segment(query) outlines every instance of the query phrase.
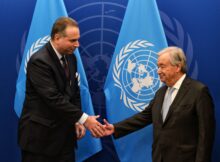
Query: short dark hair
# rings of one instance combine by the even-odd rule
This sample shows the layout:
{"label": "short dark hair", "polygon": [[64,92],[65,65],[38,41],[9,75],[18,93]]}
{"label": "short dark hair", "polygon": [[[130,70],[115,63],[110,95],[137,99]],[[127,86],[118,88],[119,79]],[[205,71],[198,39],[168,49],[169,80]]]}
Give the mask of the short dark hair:
{"label": "short dark hair", "polygon": [[65,37],[65,33],[64,32],[67,27],[67,26],[71,26],[79,28],[78,27],[78,23],[73,19],[69,17],[61,17],[57,19],[53,25],[51,32],[51,38],[53,41],[55,34],[60,33],[64,35]]}

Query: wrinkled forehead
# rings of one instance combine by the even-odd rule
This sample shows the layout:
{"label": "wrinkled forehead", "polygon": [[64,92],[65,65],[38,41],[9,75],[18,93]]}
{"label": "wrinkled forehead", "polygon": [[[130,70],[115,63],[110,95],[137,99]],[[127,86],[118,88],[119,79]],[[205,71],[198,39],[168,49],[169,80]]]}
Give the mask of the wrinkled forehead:
{"label": "wrinkled forehead", "polygon": [[160,66],[161,65],[167,65],[171,64],[170,60],[170,56],[169,53],[162,53],[164,54],[160,54],[158,57],[158,62],[156,63]]}
{"label": "wrinkled forehead", "polygon": [[170,60],[170,56],[169,52],[165,52],[163,53],[159,53],[158,57],[158,61],[161,60]]}

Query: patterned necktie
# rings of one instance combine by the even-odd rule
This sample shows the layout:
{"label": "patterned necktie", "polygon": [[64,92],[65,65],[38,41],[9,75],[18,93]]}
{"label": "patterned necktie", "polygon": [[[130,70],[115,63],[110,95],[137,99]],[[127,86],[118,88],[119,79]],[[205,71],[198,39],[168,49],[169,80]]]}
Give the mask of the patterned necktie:
{"label": "patterned necktie", "polygon": [[172,103],[172,94],[175,89],[176,88],[172,88],[172,87],[168,89],[168,92],[166,96],[165,94],[165,96],[162,109],[162,115],[163,121],[165,121],[167,114],[169,110],[170,106]]}
{"label": "patterned necktie", "polygon": [[70,78],[70,74],[67,62],[65,56],[62,56],[61,58],[63,69],[64,67],[65,74],[67,79],[69,80]]}

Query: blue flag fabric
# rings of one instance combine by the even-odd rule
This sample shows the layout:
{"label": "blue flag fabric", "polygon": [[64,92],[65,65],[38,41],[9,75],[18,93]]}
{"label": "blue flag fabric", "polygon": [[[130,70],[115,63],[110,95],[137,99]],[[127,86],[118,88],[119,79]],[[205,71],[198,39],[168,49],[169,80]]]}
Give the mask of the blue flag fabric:
{"label": "blue flag fabric", "polygon": [[[50,34],[52,26],[56,19],[62,16],[67,16],[66,9],[63,0],[37,0],[29,32],[21,64],[18,76],[16,87],[16,91],[14,105],[14,109],[17,115],[20,116],[22,111],[25,94],[26,73],[26,69],[27,63],[32,55],[37,51],[50,40]],[[94,115],[93,107],[90,95],[89,93],[87,80],[78,50],[76,52],[78,71],[81,78],[80,88],[80,92],[82,104],[82,108],[84,112],[88,113],[90,115]],[[77,157],[77,161],[82,161],[87,158],[98,152],[102,149],[100,139],[94,139],[87,133],[85,137],[79,142],[79,144],[76,157]],[[86,147],[88,149],[83,149]]]}
{"label": "blue flag fabric", "polygon": [[50,40],[50,36],[51,29],[53,24],[57,18],[63,16],[67,16],[67,13],[64,4],[62,0],[57,0],[56,3],[52,0],[37,0],[31,24],[29,31],[25,48],[18,76],[16,87],[16,91],[14,107],[16,114],[20,117],[21,113],[25,96],[26,70],[27,63],[31,56],[32,55],[38,50],[46,43]]}
{"label": "blue flag fabric", "polygon": [[[82,103],[81,101],[83,111],[90,115],[94,115],[94,111],[91,98],[89,91],[88,83],[86,77],[86,76],[81,59],[78,49],[76,49],[76,50],[74,53],[77,59],[77,68],[79,76],[78,75],[79,81],[80,90],[81,98]],[[88,131],[87,131],[85,136],[80,140],[78,142],[78,148],[76,154],[76,161],[79,162],[80,162],[86,159],[92,155],[100,151],[101,151],[102,148],[100,139],[94,138],[91,135]]]}
{"label": "blue flag fabric", "polygon": [[[115,123],[133,115],[138,112],[142,111],[149,103],[154,96],[155,93],[162,84],[159,79],[157,72],[157,64],[158,52],[167,46],[166,40],[159,14],[155,0],[129,0],[125,15],[115,50],[106,80],[104,89],[106,100],[107,117],[110,123]],[[152,160],[151,156],[152,134],[152,125],[149,126],[114,141],[114,142],[120,161],[125,162],[135,162],[140,161],[151,162]]]}

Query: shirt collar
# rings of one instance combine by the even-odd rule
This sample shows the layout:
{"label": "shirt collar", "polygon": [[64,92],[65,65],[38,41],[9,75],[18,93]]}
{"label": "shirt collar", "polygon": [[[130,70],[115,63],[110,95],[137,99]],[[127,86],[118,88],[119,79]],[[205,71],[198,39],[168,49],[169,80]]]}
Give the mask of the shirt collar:
{"label": "shirt collar", "polygon": [[50,39],[50,43],[57,56],[59,60],[62,58],[62,55],[57,51],[53,45],[52,41]]}
{"label": "shirt collar", "polygon": [[173,88],[177,89],[178,90],[179,90],[182,83],[186,76],[186,74],[185,74],[183,75],[182,75],[180,79],[174,84]]}

